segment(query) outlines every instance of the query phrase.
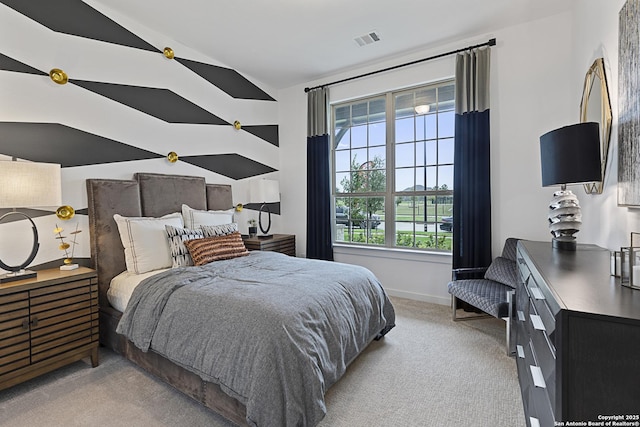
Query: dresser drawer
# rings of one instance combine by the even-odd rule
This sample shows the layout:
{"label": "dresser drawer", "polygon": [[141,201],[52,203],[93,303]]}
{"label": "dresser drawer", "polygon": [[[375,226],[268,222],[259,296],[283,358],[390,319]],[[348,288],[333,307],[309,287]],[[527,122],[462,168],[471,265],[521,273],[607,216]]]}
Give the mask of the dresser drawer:
{"label": "dresser drawer", "polygon": [[530,351],[533,357],[532,364],[538,367],[529,373],[533,376],[534,371],[541,375],[544,382],[547,396],[552,406],[555,410],[556,383],[556,358],[546,335],[543,331],[536,330],[532,328],[529,330],[530,338]]}

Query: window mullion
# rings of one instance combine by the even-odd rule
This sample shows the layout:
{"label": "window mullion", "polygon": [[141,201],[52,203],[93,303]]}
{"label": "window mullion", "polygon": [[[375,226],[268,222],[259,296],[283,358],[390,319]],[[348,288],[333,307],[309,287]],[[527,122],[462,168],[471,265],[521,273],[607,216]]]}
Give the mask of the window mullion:
{"label": "window mullion", "polygon": [[386,112],[385,116],[386,124],[386,154],[387,158],[386,165],[386,170],[387,176],[386,183],[385,208],[385,246],[390,247],[395,247],[395,202],[394,198],[395,184],[395,116],[395,105],[393,93],[386,93]]}

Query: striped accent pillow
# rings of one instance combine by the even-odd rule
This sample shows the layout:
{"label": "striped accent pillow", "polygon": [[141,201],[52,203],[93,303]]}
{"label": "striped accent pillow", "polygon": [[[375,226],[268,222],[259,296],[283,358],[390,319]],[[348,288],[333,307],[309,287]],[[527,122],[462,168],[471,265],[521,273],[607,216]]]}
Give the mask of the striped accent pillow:
{"label": "striped accent pillow", "polygon": [[170,225],[165,225],[165,230],[169,243],[172,262],[172,268],[184,266],[193,266],[194,264],[189,252],[184,243],[186,241],[205,237],[203,231],[199,229],[195,230],[184,228],[175,227]]}
{"label": "striped accent pillow", "polygon": [[235,232],[230,234],[222,236],[206,237],[201,239],[189,240],[184,242],[196,266],[203,265],[214,261],[225,260],[243,256],[249,255],[239,232]]}
{"label": "striped accent pillow", "polygon": [[229,223],[229,224],[209,226],[210,225],[201,225],[200,228],[203,232],[205,237],[221,236],[230,234],[239,231],[237,223]]}

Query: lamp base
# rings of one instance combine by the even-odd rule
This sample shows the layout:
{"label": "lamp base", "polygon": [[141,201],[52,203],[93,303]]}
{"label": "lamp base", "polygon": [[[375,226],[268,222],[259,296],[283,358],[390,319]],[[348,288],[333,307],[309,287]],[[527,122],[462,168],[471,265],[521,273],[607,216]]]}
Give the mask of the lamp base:
{"label": "lamp base", "polygon": [[37,272],[29,270],[22,270],[17,272],[7,273],[0,276],[0,283],[3,283],[15,281],[28,279],[37,277]]}
{"label": "lamp base", "polygon": [[261,235],[256,236],[260,239],[264,239],[273,238],[273,234],[264,234],[262,235]]}
{"label": "lamp base", "polygon": [[552,238],[552,245],[553,249],[564,251],[577,251],[577,243],[575,237],[571,236],[572,237],[568,237],[564,236],[566,237]]}
{"label": "lamp base", "polygon": [[74,270],[79,268],[79,264],[66,264],[61,266],[58,268],[62,271],[67,271]]}

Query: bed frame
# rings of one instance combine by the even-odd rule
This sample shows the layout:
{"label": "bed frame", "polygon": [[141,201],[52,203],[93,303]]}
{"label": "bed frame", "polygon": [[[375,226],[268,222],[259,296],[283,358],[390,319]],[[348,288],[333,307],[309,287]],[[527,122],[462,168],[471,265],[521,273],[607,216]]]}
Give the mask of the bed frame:
{"label": "bed frame", "polygon": [[181,212],[181,205],[186,204],[195,209],[224,210],[233,207],[231,185],[206,184],[204,177],[143,173],[136,173],[132,180],[90,179],[86,181],[88,200],[88,206],[92,267],[97,270],[99,290],[100,322],[100,343],[125,357],[152,374],[236,424],[246,425],[246,408],[242,403],[223,392],[218,385],[203,380],[197,375],[175,364],[151,350],[145,353],[115,331],[122,313],[111,306],[107,298],[107,291],[112,278],[126,269],[124,251],[113,215],[117,213],[124,216],[146,216],[155,217],[175,212]]}

